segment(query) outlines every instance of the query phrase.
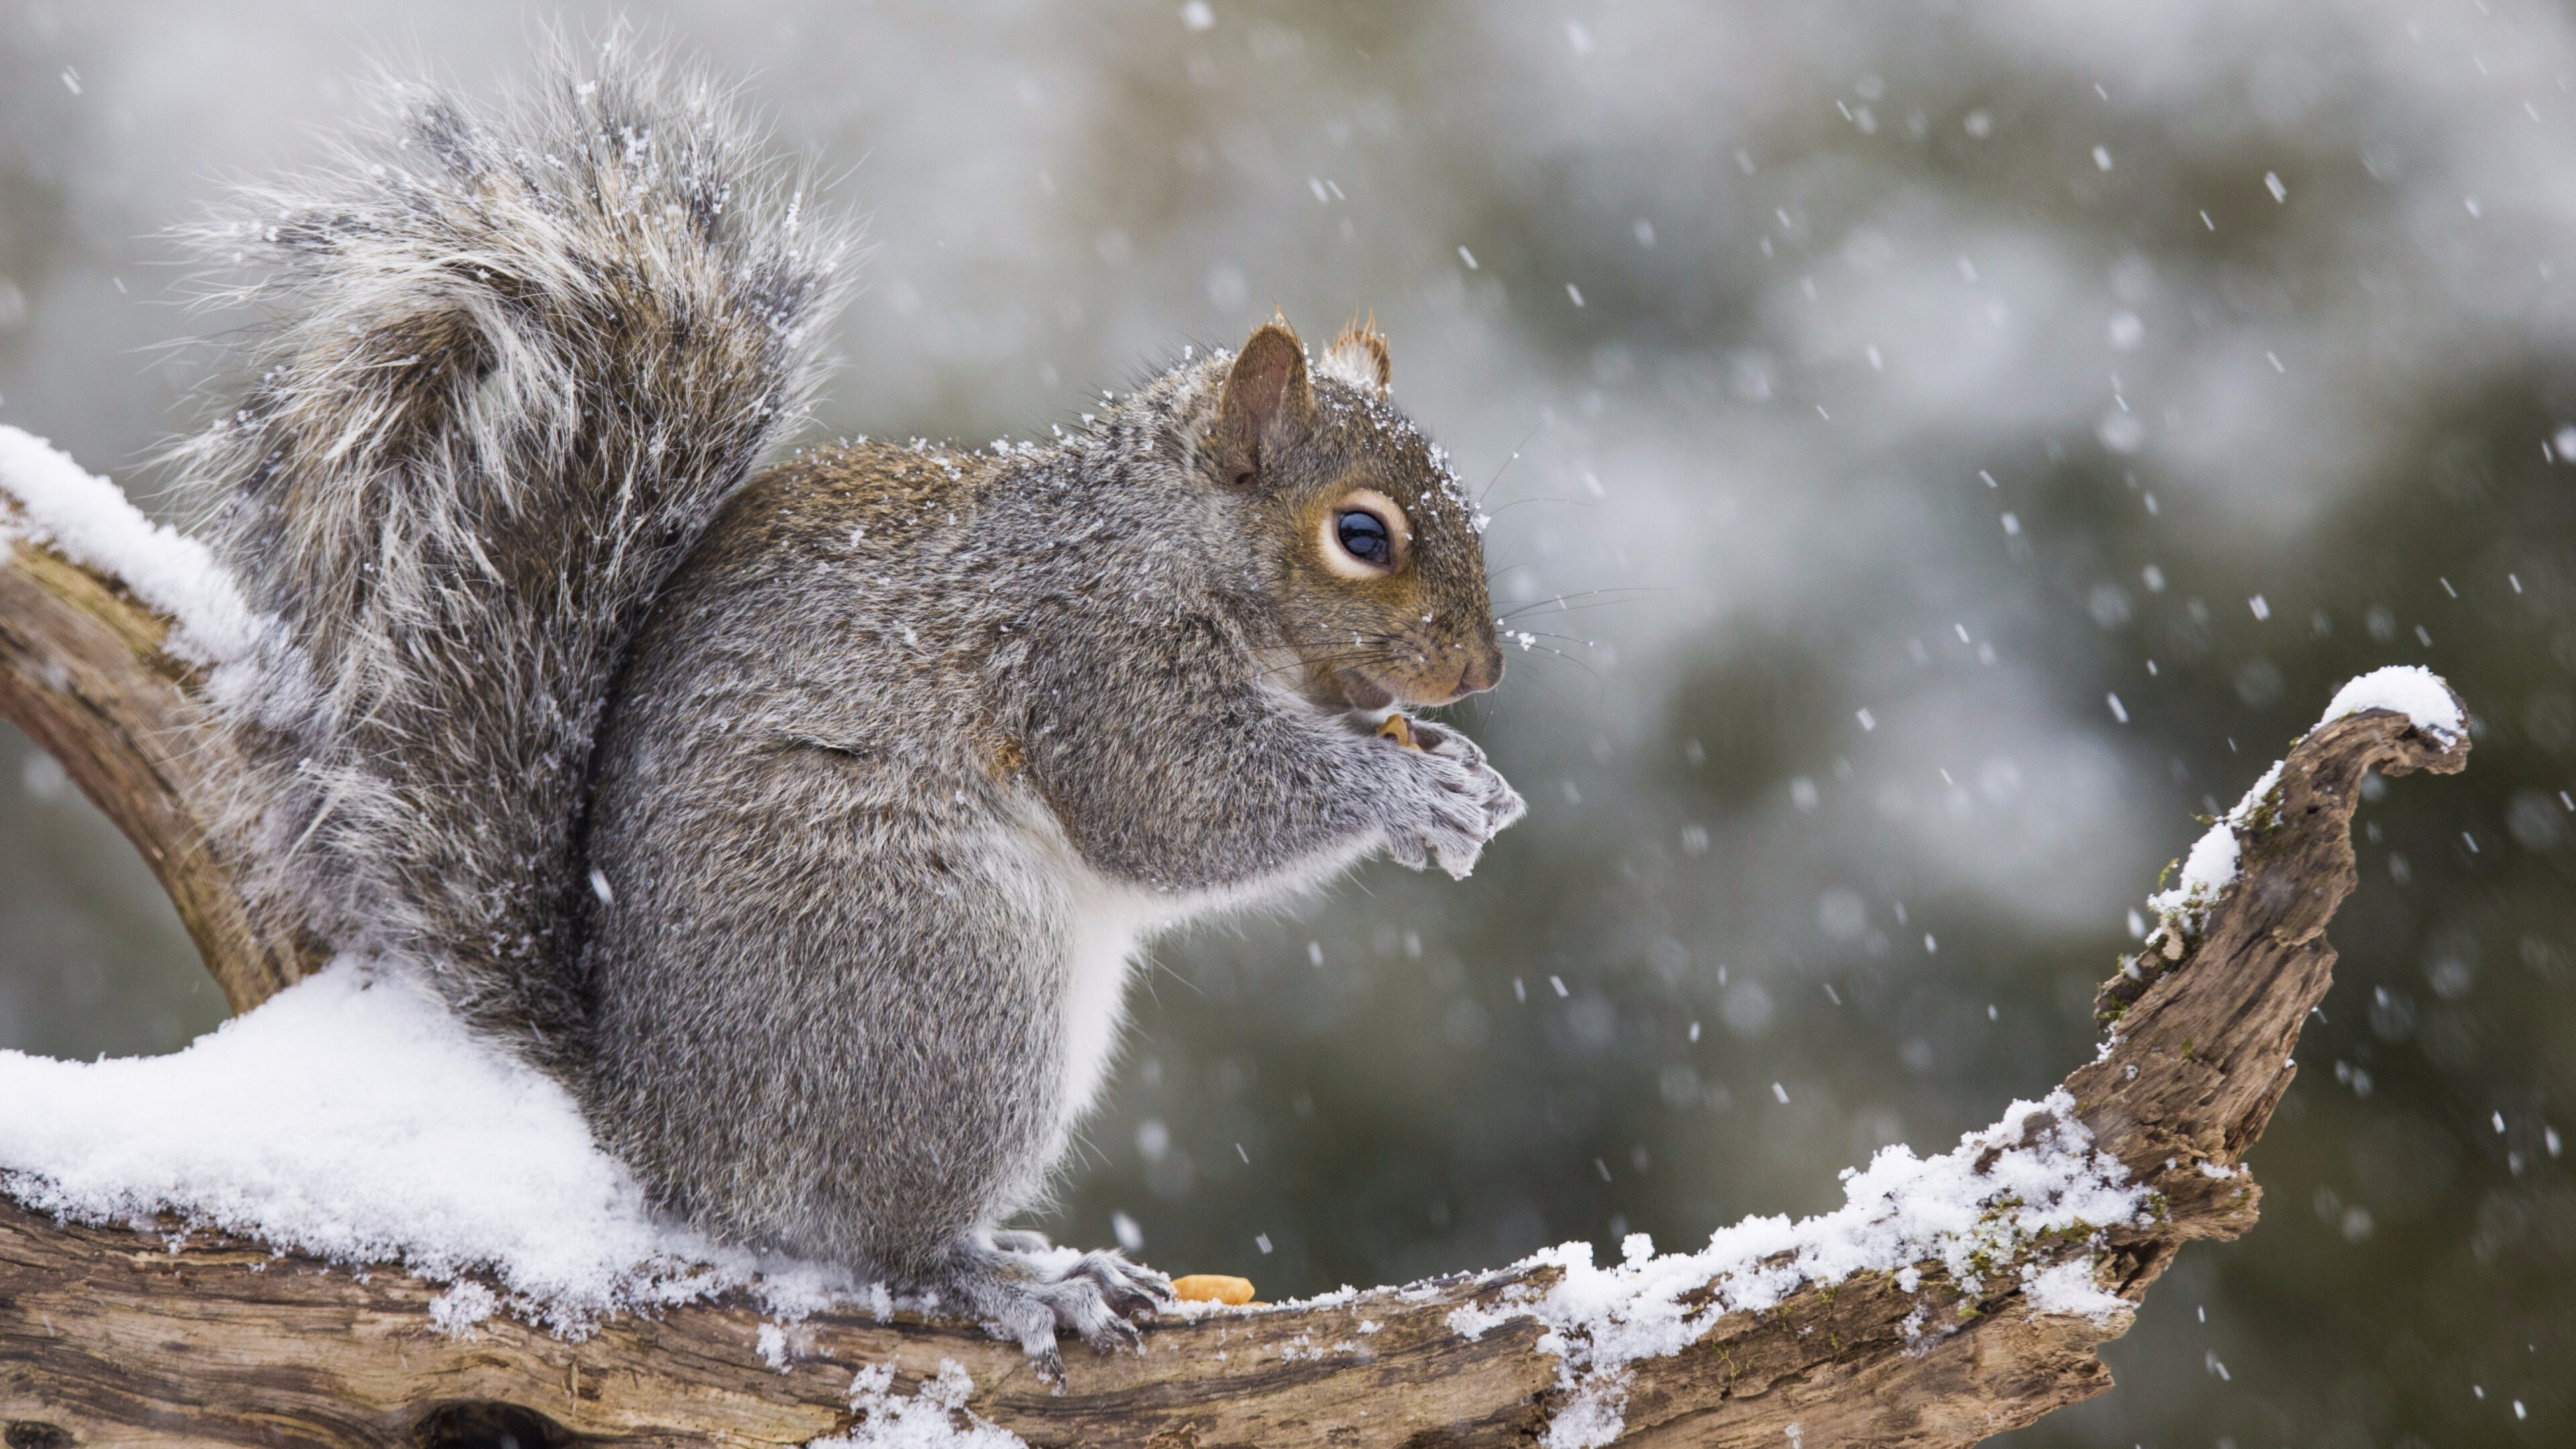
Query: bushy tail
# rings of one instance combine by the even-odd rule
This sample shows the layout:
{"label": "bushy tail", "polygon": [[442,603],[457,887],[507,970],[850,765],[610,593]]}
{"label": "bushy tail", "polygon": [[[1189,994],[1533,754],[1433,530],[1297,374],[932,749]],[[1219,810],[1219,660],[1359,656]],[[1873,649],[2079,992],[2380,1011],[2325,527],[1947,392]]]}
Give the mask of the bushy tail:
{"label": "bushy tail", "polygon": [[569,932],[581,879],[577,839],[594,737],[624,654],[656,594],[727,496],[803,415],[851,237],[807,210],[803,193],[714,86],[611,47],[594,58],[559,53],[535,94],[486,115],[429,92],[396,91],[394,130],[344,150],[322,177],[250,194],[240,212],[197,233],[211,255],[256,274],[240,291],[275,317],[256,384],[234,412],[179,451],[188,478],[212,491],[210,533],[255,606],[277,620],[249,687],[219,701],[259,761],[228,820],[271,892],[289,894],[333,948],[417,957],[467,1019],[549,1061],[578,1041],[583,1012]]}

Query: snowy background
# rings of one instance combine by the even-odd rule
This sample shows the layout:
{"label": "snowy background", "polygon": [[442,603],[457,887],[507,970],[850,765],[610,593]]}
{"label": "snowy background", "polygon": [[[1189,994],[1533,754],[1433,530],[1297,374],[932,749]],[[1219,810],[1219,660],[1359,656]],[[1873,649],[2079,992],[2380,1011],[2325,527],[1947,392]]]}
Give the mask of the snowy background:
{"label": "snowy background", "polygon": [[[2019,1445],[2564,1443],[2576,1430],[2576,1036],[2576,813],[2576,469],[2576,200],[2576,20],[2525,2],[1244,5],[1111,7],[636,4],[625,11],[737,76],[874,224],[868,289],[848,316],[826,430],[985,438],[1039,434],[1191,344],[1232,343],[1276,301],[1312,336],[1369,307],[1394,341],[1396,394],[1492,494],[1500,602],[1540,636],[1498,694],[1464,712],[1534,805],[1464,886],[1375,867],[1297,920],[1202,934],[1164,948],[1129,1051],[1049,1230],[1088,1242],[1130,1233],[1162,1267],[1248,1274],[1271,1296],[1497,1263],[1554,1241],[1648,1231],[1674,1250],[1745,1214],[1831,1207],[1837,1171],[1891,1140],[1937,1151],[2087,1053],[2090,1001],[2159,872],[2354,672],[2426,662],[2467,695],[2480,739],[2467,777],[2400,782],[2364,812],[2363,885],[2334,931],[2345,961],[2257,1167],[2269,1211],[2250,1241],[2188,1250],[2111,1360],[2126,1389],[2018,1436]],[[151,449],[196,418],[222,320],[179,310],[185,276],[157,234],[238,177],[312,160],[376,58],[485,92],[523,75],[542,17],[514,5],[0,3],[0,415],[146,492]],[[175,918],[114,830],[13,733],[0,774],[0,1045],[77,1057],[173,1049],[222,1014]]]}

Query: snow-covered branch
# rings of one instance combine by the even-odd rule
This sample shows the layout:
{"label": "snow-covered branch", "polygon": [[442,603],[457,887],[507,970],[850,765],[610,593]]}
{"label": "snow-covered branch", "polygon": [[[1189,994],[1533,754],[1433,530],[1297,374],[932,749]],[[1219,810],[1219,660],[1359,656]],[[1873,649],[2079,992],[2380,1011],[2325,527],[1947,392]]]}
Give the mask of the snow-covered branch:
{"label": "snow-covered branch", "polygon": [[2420,669],[2366,676],[2194,849],[2148,943],[2102,989],[2103,1044],[2052,1093],[1928,1160],[1896,1147],[1846,1177],[1844,1208],[1800,1222],[1759,1218],[1719,1230],[1701,1251],[1659,1256],[1641,1234],[1608,1266],[1573,1244],[1495,1271],[1265,1307],[1197,1306],[1148,1330],[1143,1354],[1071,1358],[1065,1392],[1049,1393],[1013,1344],[829,1274],[699,1242],[656,1222],[553,1084],[483,1050],[383,963],[320,965],[294,922],[257,922],[199,824],[232,756],[196,707],[260,628],[193,543],[147,524],[112,488],[14,429],[1,432],[0,707],[54,753],[149,857],[237,1008],[272,1003],[173,1058],[77,1065],[0,1053],[0,1414],[12,1444],[282,1440],[355,1444],[645,1442],[1139,1445],[1966,1445],[2108,1388],[2098,1357],[2184,1242],[2246,1232],[2260,1195],[2242,1161],[2290,1082],[2299,1027],[2330,984],[2326,923],[2355,882],[2348,824],[2366,772],[2458,771],[2469,745],[2457,698]]}
{"label": "snow-covered branch", "polygon": [[237,757],[225,738],[203,727],[198,700],[225,666],[249,651],[256,627],[232,585],[199,542],[149,522],[110,481],[87,474],[65,455],[14,427],[0,426],[0,713],[55,756],[86,795],[117,823],[154,871],[235,1011],[246,1010],[304,974],[319,956],[294,922],[258,920],[231,868],[211,846],[203,824]]}

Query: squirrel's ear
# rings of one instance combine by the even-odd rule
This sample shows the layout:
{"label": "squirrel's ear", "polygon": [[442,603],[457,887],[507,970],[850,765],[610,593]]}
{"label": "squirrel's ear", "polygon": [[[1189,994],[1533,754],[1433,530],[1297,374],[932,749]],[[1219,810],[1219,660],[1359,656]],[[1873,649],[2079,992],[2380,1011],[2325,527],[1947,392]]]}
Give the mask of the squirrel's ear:
{"label": "squirrel's ear", "polygon": [[1364,322],[1356,318],[1342,330],[1326,351],[1320,367],[1323,371],[1353,385],[1373,392],[1382,397],[1388,393],[1391,375],[1391,357],[1386,339],[1375,330],[1373,312]]}
{"label": "squirrel's ear", "polygon": [[1303,347],[1283,317],[1277,317],[1255,330],[1242,348],[1223,387],[1212,442],[1222,477],[1237,485],[1248,484],[1257,476],[1267,456],[1294,440],[1310,426],[1314,405]]}

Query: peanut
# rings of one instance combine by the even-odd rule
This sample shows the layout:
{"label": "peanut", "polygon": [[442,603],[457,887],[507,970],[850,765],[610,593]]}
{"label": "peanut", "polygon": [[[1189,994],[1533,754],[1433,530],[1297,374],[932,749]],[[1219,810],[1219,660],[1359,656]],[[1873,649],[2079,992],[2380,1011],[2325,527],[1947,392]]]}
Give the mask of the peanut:
{"label": "peanut", "polygon": [[1241,1306],[1252,1301],[1254,1286],[1248,1279],[1226,1275],[1192,1274],[1173,1279],[1174,1294],[1184,1302],[1212,1302],[1232,1306]]}

